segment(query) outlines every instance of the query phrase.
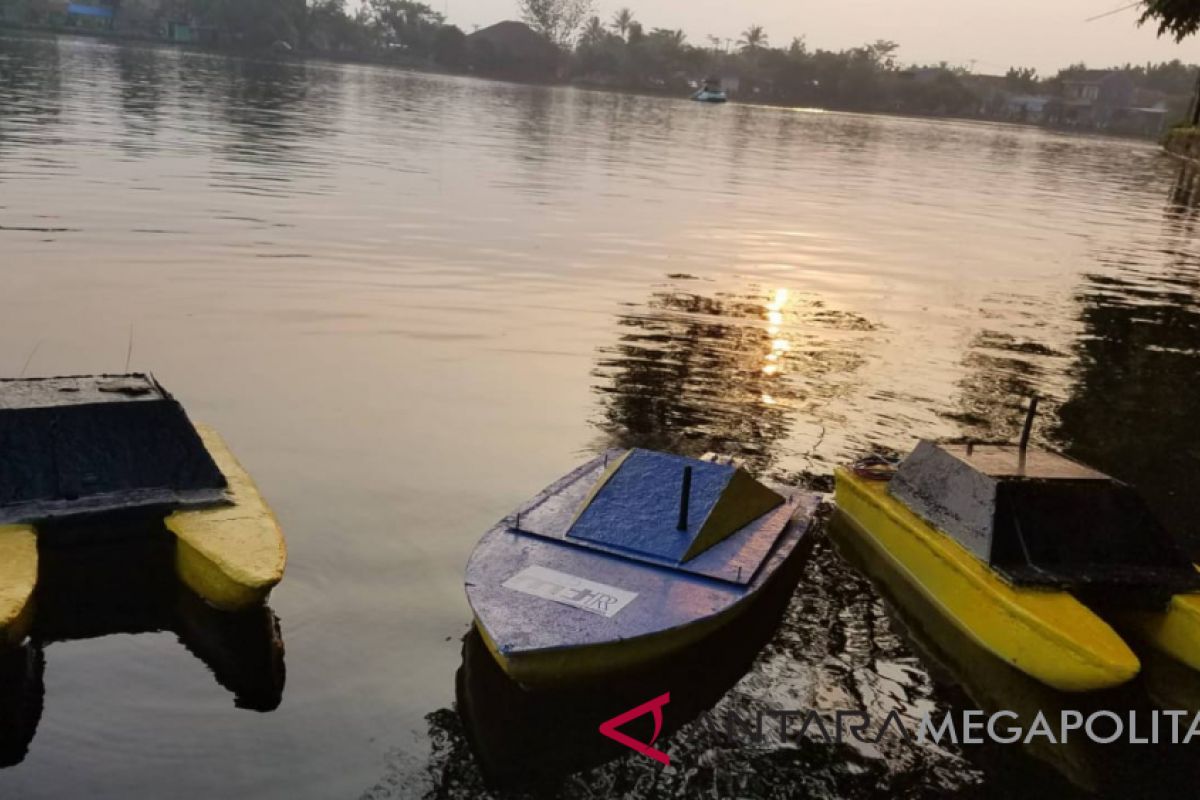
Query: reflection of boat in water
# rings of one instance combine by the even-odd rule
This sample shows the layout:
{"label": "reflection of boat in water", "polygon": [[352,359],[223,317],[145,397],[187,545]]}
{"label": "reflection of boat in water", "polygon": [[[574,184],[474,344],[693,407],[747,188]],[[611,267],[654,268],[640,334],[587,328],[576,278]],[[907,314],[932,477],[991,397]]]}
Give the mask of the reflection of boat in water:
{"label": "reflection of boat in water", "polygon": [[[48,537],[66,543],[59,524],[64,520],[110,520],[136,517],[163,518],[176,543],[172,568],[191,589],[217,607],[233,611],[261,604],[282,576],[287,552],[279,526],[254,484],[214,430],[193,427],[179,403],[154,380],[141,374],[0,381],[0,437],[6,456],[0,467],[0,642],[20,643],[30,622],[29,603],[39,579],[39,543]],[[71,527],[71,545],[102,544],[104,524]]]}
{"label": "reflection of boat in water", "polygon": [[598,457],[566,475],[485,534],[468,562],[465,582],[477,629],[504,670],[514,679],[529,686],[564,685],[635,670],[699,640],[744,614],[782,568],[796,559],[815,506],[814,498],[795,492],[777,494],[728,461],[690,459],[635,448]]}
{"label": "reflection of boat in water", "polygon": [[[462,664],[456,676],[456,705],[480,769],[490,784],[531,786],[551,783],[558,778],[611,761],[632,751],[599,734],[598,725],[669,690],[672,700],[662,708],[661,740],[713,706],[749,670],[760,650],[771,639],[793,594],[804,564],[804,558],[787,560],[770,585],[754,599],[752,608],[737,625],[725,626],[707,638],[679,650],[652,665],[592,685],[541,690],[527,690],[506,675],[475,628],[464,639]],[[626,724],[620,729],[639,741],[650,742],[654,732],[649,714]],[[807,552],[814,537],[805,537],[800,546]]]}
{"label": "reflection of boat in water", "polygon": [[[898,621],[938,682],[964,690],[969,702],[988,715],[1004,713],[1013,715],[1002,720],[1001,736],[1009,729],[1032,730],[1040,714],[1055,732],[1064,714],[1118,713],[1127,721],[1131,713],[1137,716],[1140,735],[1152,729],[1154,711],[1139,681],[1113,688],[1081,694],[1056,691],[993,654],[965,632],[865,539],[852,520],[840,511],[834,514],[826,530],[842,555],[880,589]],[[1184,745],[1097,744],[1081,734],[1054,741],[1039,735],[1004,746],[987,740],[974,746],[969,756],[995,776],[993,790],[1003,793],[1005,786],[1018,795],[1036,784],[1046,796],[1068,796],[1065,786],[1060,788],[1046,782],[1055,778],[1032,763],[1013,759],[1013,748],[1049,767],[1079,789],[1115,796],[1179,796],[1200,777],[1200,768]],[[1181,704],[1177,693],[1166,706],[1158,699],[1159,708],[1200,710],[1194,705]],[[1156,699],[1149,681],[1154,661],[1149,661],[1143,674],[1150,699]],[[1152,791],[1146,787],[1150,775],[1155,785]]]}
{"label": "reflection of boat in water", "polygon": [[1096,471],[1058,455],[1026,448],[1034,408],[1032,404],[1021,445],[954,445],[923,442],[895,470],[872,474],[872,470],[842,469],[837,472],[837,502],[866,543],[886,559],[951,620],[986,649],[1045,684],[1064,691],[1088,691],[1119,685],[1139,673],[1139,659],[1104,618],[1112,619],[1153,646],[1196,668],[1200,661],[1200,576],[1132,489]]}
{"label": "reflection of boat in water", "polygon": [[[1027,728],[1039,712],[1057,718],[1068,699],[1073,709],[1077,695],[1064,695],[1031,678],[983,648],[948,620],[930,600],[909,582],[900,578],[888,560],[881,557],[854,528],[854,523],[840,511],[831,518],[827,531],[841,554],[858,570],[868,576],[885,597],[914,645],[931,667],[941,666],[949,675],[948,683],[962,687],[972,702],[989,713],[1005,710],[1014,712],[1018,718],[1013,723]],[[1100,785],[1096,772],[1095,753],[1088,752],[1081,737],[1064,744],[1051,745],[1039,737],[1027,749],[1030,755],[1050,765],[1076,785],[1092,791]],[[1011,772],[1014,765],[1010,762],[1004,768]]]}
{"label": "reflection of boat in water", "polygon": [[[223,612],[212,607],[183,586],[171,569],[175,554],[174,540],[159,524],[155,527],[104,531],[111,539],[102,545],[43,546],[39,565],[41,573],[27,643],[0,651],[0,766],[20,763],[35,734],[43,704],[43,673],[54,644],[118,634],[174,632],[186,649],[209,667],[218,683],[233,694],[236,707],[258,711],[273,711],[281,702],[285,679],[284,650],[278,622],[271,609],[261,605],[238,612]],[[66,540],[80,534],[72,527],[54,531]]]}
{"label": "reflection of boat in water", "polygon": [[1150,649],[1141,653],[1142,667],[1141,678],[1149,697],[1161,710],[1186,710],[1190,716],[1200,713],[1200,673],[1166,654]]}
{"label": "reflection of boat in water", "polygon": [[0,768],[13,766],[23,760],[33,739],[42,713],[44,694],[44,655],[40,649],[27,643],[21,646],[0,649]]}

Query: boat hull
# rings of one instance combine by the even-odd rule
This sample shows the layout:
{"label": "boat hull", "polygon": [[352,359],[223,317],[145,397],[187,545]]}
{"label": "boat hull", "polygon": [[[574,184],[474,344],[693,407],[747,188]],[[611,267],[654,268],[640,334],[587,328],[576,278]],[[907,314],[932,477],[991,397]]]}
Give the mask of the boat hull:
{"label": "boat hull", "polygon": [[[172,512],[163,523],[176,537],[174,557],[176,572],[184,584],[218,610],[235,611],[263,604],[272,588],[281,580],[286,562],[286,544],[276,519],[250,478],[215,431],[197,425],[197,431],[209,453],[227,479],[229,504]],[[0,526],[0,645],[20,645],[29,631],[34,615],[34,596],[39,576],[38,533],[50,535],[49,531],[26,524]],[[56,532],[61,541],[66,539],[61,531]]]}
{"label": "boat hull", "polygon": [[[750,614],[767,587],[763,586],[723,613],[677,628],[632,639],[571,648],[537,650],[505,653],[490,636],[485,625],[475,616],[474,625],[486,647],[509,678],[524,686],[532,688],[559,688],[579,685],[645,670],[702,641],[737,620]],[[806,540],[801,547],[796,547],[770,583],[783,583],[801,560],[810,543]]]}
{"label": "boat hull", "polygon": [[[800,561],[808,543],[806,534],[817,499],[796,494],[791,519],[750,581],[739,583],[694,574],[515,529],[506,519],[483,536],[466,568],[466,591],[480,637],[508,677],[529,688],[562,688],[643,669],[699,641],[751,611],[758,597]],[[533,571],[600,592],[608,590],[629,599],[613,613],[605,615],[513,587],[514,578]],[[560,495],[594,467],[593,463],[580,468],[539,495],[531,504]]]}
{"label": "boat hull", "polygon": [[1002,580],[960,545],[933,528],[888,493],[886,482],[865,480],[844,468],[836,472],[836,503],[860,540],[935,606],[937,610],[980,646],[1029,676],[1060,691],[1075,692],[1092,691],[1120,685],[1132,679],[1140,669],[1139,661],[1115,630],[1067,592],[1029,587],[1016,587]]}
{"label": "boat hull", "polygon": [[33,595],[38,576],[38,552],[34,527],[26,525],[0,526],[0,645],[18,645],[24,640],[32,617]]}
{"label": "boat hull", "polygon": [[1200,671],[1200,594],[1180,594],[1172,597],[1162,613],[1144,613],[1121,615],[1115,620],[1119,628],[1128,632],[1133,640],[1167,655],[1193,670]]}
{"label": "boat hull", "polygon": [[239,610],[264,603],[272,588],[282,580],[287,558],[286,543],[276,518],[246,471],[237,461],[219,435],[209,427],[195,426],[205,446],[227,480],[231,505],[174,512],[166,518],[165,525],[177,538],[176,569],[181,580],[194,592],[220,610]]}

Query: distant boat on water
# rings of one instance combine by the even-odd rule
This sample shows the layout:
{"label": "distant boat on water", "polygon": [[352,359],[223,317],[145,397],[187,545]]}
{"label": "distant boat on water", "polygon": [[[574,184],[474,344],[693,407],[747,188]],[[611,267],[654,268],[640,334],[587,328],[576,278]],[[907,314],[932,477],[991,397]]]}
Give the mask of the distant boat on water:
{"label": "distant boat on water", "polygon": [[691,95],[691,99],[697,101],[711,103],[725,103],[728,99],[727,95],[719,81],[712,79],[708,79],[700,89]]}
{"label": "distant boat on water", "polygon": [[691,96],[691,100],[710,103],[724,103],[728,100],[726,93],[721,89],[712,90],[705,88],[698,91]]}

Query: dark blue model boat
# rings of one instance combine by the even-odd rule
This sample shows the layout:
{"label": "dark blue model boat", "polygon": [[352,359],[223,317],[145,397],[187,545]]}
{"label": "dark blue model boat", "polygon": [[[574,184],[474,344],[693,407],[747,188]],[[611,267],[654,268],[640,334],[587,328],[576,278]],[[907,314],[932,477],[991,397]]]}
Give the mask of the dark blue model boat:
{"label": "dark blue model boat", "polygon": [[483,641],[510,678],[530,687],[569,684],[644,667],[700,639],[752,609],[755,600],[785,564],[798,557],[817,502],[816,497],[793,491],[781,493],[764,486],[730,461],[709,457],[699,460],[637,449],[600,456],[563,477],[488,532],[472,554],[466,569],[466,591]]}

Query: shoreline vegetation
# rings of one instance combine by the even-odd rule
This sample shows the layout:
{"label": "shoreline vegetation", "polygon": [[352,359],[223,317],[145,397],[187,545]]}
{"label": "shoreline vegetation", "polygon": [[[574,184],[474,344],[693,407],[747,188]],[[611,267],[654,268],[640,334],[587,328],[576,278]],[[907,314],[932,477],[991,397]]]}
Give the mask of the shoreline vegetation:
{"label": "shoreline vegetation", "polygon": [[90,0],[91,6],[37,0],[0,0],[0,31],[28,34],[83,34],[112,40],[178,45],[234,55],[379,64],[406,69],[685,98],[706,82],[719,84],[734,102],[829,110],[1021,123],[1082,132],[1160,138],[1189,116],[1200,67],[1176,61],[1097,70],[1078,63],[1045,78],[1031,68],[1013,66],[1003,75],[985,75],[945,62],[930,65],[904,64],[899,43],[883,39],[841,52],[809,48],[803,37],[774,48],[762,26],[750,25],[737,41],[709,36],[703,45],[692,44],[682,30],[644,27],[628,7],[605,21],[591,14],[590,0],[518,0],[515,9],[525,21],[505,21],[465,34],[428,5],[410,0],[367,0],[352,14],[343,0]]}
{"label": "shoreline vegetation", "polygon": [[1200,127],[1177,127],[1169,132],[1164,141],[1164,147],[1169,153],[1196,163],[1200,165]]}

